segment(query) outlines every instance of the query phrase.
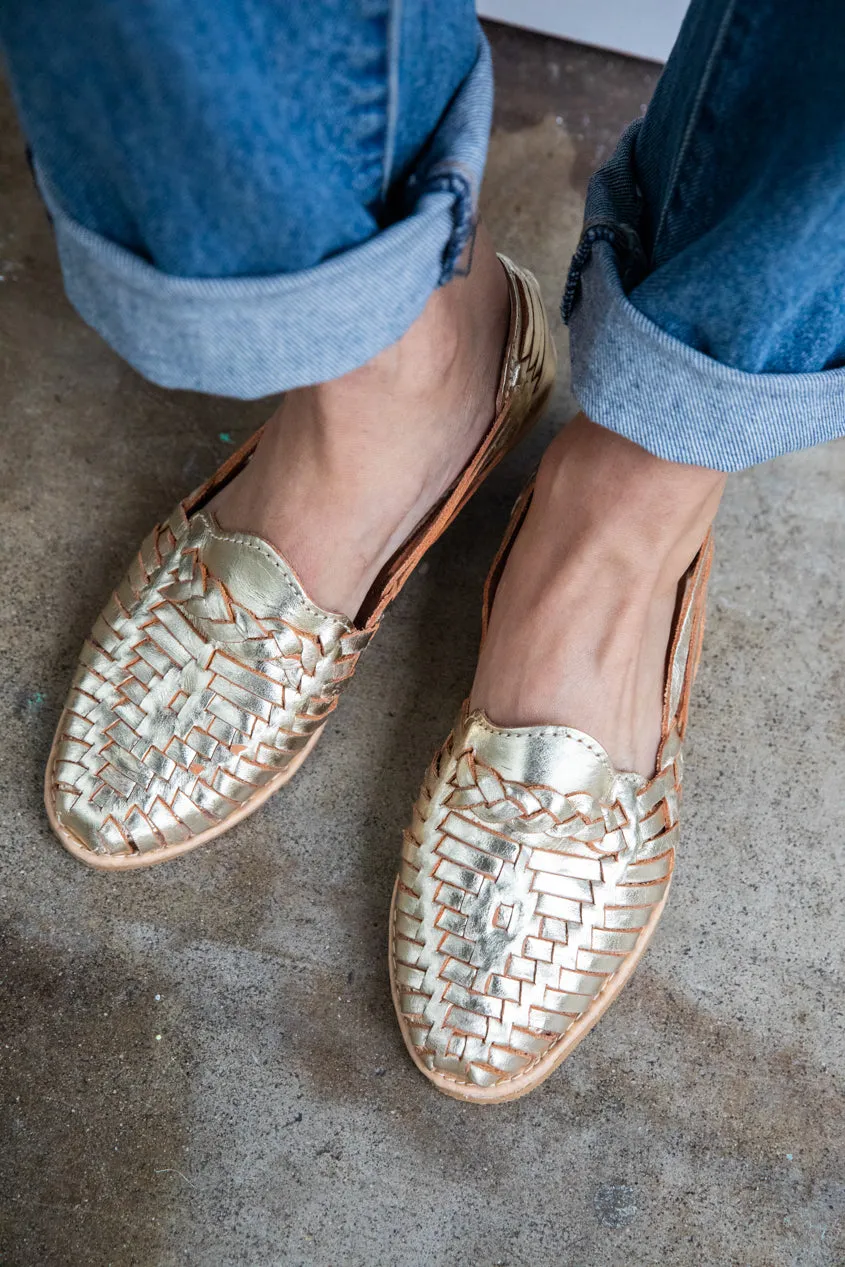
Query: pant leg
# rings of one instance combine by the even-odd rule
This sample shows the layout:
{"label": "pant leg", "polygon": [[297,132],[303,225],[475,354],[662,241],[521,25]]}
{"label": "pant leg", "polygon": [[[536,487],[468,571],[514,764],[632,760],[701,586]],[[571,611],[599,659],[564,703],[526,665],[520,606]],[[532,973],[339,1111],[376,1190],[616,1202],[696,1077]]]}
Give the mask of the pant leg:
{"label": "pant leg", "polygon": [[82,316],[140,372],[160,384],[250,398],[334,377],[363,363],[407,330],[436,286],[448,280],[471,231],[489,131],[492,90],[489,57],[470,0],[323,0],[307,5],[282,5],[270,0],[143,0],[7,1],[0,8],[0,38],[42,192],[53,217],[67,292]]}
{"label": "pant leg", "polygon": [[845,433],[845,321],[841,277],[845,256],[845,97],[842,91],[842,51],[845,46],[845,10],[838,0],[819,0],[809,7],[796,0],[694,0],[646,116],[629,127],[611,161],[593,177],[588,194],[585,226],[564,298],[564,315],[571,325],[573,389],[589,416],[664,457],[732,471]]}

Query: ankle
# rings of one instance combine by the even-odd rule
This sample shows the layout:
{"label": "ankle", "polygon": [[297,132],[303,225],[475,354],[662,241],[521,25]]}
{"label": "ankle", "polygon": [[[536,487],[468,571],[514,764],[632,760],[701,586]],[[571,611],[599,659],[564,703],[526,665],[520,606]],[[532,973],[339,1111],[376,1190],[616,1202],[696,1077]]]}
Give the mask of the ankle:
{"label": "ankle", "polygon": [[650,773],[660,739],[667,653],[680,580],[701,546],[718,505],[725,477],[716,472],[665,462],[579,415],[555,440],[541,463],[534,496],[501,577],[470,698],[499,724],[567,724],[594,736],[606,749],[617,768]]}
{"label": "ankle", "polygon": [[402,337],[353,372],[313,387],[327,412],[342,411],[349,398],[388,395],[410,402],[429,402],[433,393],[439,398],[459,394],[475,382],[497,377],[509,325],[510,301],[507,279],[485,227],[479,224],[470,262],[468,249],[466,261],[469,269],[432,293],[422,313]]}
{"label": "ankle", "polygon": [[377,490],[387,512],[397,499],[407,504],[409,517],[422,516],[450,485],[457,471],[463,468],[493,420],[503,352],[510,320],[510,294],[506,276],[486,232],[480,226],[471,270],[432,294],[423,313],[405,335],[362,367],[338,379],[290,393],[277,414],[289,453],[292,439],[297,460],[304,459],[329,487],[343,489],[357,501],[356,487],[369,503]]}
{"label": "ankle", "polygon": [[398,342],[343,378],[289,392],[266,427],[253,462],[216,496],[213,508],[223,526],[257,532],[277,546],[300,574],[311,596],[322,606],[354,616],[373,577],[452,485],[492,423],[510,311],[509,283],[487,235],[480,228],[471,270],[432,294],[422,315]]}
{"label": "ankle", "polygon": [[552,442],[539,469],[535,499],[547,523],[557,523],[557,540],[564,542],[563,552],[569,571],[635,578],[639,589],[659,599],[675,592],[678,583],[696,555],[715,516],[727,480],[723,472],[661,460],[620,435],[604,429],[580,414]]}

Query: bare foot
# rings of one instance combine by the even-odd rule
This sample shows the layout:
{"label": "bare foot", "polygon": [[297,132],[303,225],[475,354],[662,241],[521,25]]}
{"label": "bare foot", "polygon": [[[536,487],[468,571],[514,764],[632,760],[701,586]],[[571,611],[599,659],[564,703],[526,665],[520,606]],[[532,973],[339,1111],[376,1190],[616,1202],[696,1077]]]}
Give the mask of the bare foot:
{"label": "bare foot", "polygon": [[270,421],[250,464],[212,500],[211,507],[224,529],[255,532],[274,544],[295,569],[311,598],[322,607],[354,618],[379,570],[456,479],[492,423],[510,314],[508,282],[486,231],[479,226],[469,276],[457,278],[434,293],[420,317],[400,340],[361,368],[337,380],[288,393]]}
{"label": "bare foot", "polygon": [[718,506],[726,479],[720,472],[662,461],[623,437],[599,427],[581,414],[556,437],[543,457],[531,506],[511,551],[495,597],[488,633],[481,650],[471,701],[500,725],[560,724],[580,729],[601,743],[618,769],[652,774],[659,742],[666,663],[679,583],[701,545]]}

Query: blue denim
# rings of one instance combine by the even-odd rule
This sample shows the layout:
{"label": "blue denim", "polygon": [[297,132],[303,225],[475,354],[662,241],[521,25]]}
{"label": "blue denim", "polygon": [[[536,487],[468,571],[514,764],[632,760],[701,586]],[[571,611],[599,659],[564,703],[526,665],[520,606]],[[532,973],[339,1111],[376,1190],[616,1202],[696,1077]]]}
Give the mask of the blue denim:
{"label": "blue denim", "polygon": [[630,126],[611,160],[593,177],[588,193],[584,232],[572,266],[562,309],[570,327],[574,392],[589,416],[664,458],[730,471],[845,434],[845,313],[842,273],[845,256],[845,102],[843,68],[845,9],[840,0],[694,0],[645,117]]}
{"label": "blue denim", "polygon": [[134,367],[156,383],[248,399],[331,378],[355,368],[402,335],[437,286],[449,280],[472,231],[490,127],[492,84],[489,55],[470,0],[327,0],[300,6],[260,0],[73,0],[6,0],[0,7],[0,39],[42,193],[53,218],[66,289],[78,312]]}

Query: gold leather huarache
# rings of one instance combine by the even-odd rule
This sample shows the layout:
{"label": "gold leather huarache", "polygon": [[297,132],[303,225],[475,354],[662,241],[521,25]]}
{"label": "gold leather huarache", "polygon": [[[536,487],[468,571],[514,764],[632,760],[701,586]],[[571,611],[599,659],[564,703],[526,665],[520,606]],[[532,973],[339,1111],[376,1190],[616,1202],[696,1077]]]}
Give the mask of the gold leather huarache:
{"label": "gold leather huarache", "polygon": [[214,838],[254,810],[292,776],[309,752],[387,608],[419,561],[498,462],[516,444],[539,416],[554,383],[555,355],[535,278],[502,258],[510,286],[511,320],[494,421],[487,435],[453,487],[380,573],[355,622],[314,605],[284,558],[265,541],[249,533],[223,532],[206,506],[212,495],[252,457],[258,434],[147,538],[84,646],[57,731],[46,774],[46,807],[60,842],[81,861],[96,867],[130,869],[172,858]]}
{"label": "gold leather huarache", "polygon": [[[408,829],[391,909],[389,961],[393,998],[405,1044],[417,1067],[444,1093],[463,1100],[492,1103],[514,1100],[540,1084],[592,1028],[628,979],[651,938],[666,902],[678,842],[683,744],[692,685],[700,653],[712,542],[709,536],[682,584],[669,661],[657,771],[651,779],[615,770],[602,747],[582,732],[561,726],[501,728],[465,705],[454,729],[428,771]],[[531,497],[528,489],[518,506],[488,584],[485,607]]]}

